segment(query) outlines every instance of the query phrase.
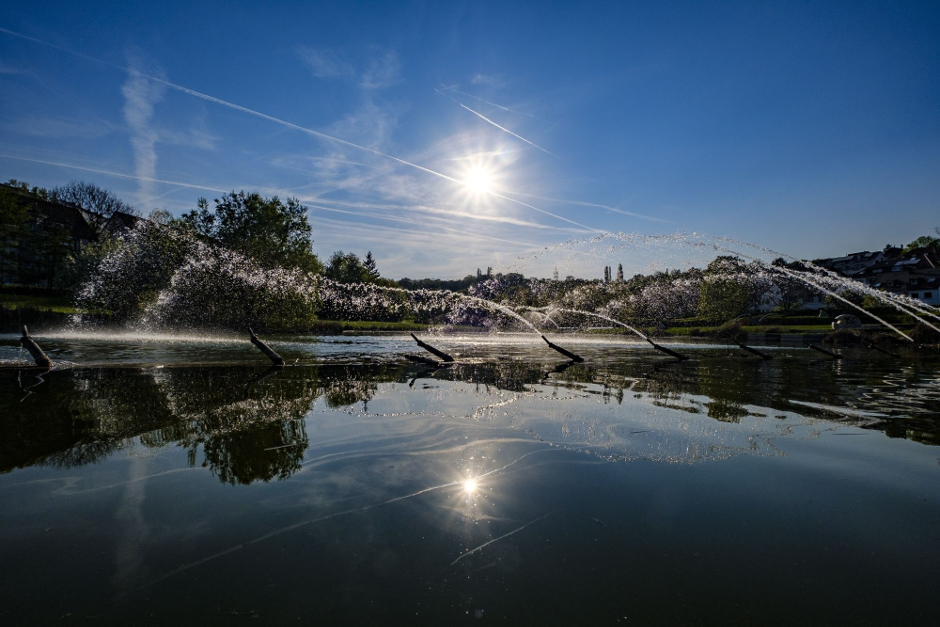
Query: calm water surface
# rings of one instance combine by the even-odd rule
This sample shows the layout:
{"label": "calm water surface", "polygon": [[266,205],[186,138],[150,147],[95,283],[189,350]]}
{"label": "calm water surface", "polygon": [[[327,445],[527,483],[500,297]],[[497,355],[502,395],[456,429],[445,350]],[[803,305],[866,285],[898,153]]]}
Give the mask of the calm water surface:
{"label": "calm water surface", "polygon": [[559,336],[555,341],[587,357],[584,364],[568,365],[536,338],[525,336],[442,336],[433,341],[460,359],[448,369],[412,364],[403,355],[417,352],[409,337],[274,338],[271,344],[293,365],[275,370],[242,338],[196,338],[63,333],[36,337],[59,365],[48,373],[27,367],[13,336],[0,337],[0,606],[2,624],[527,624],[750,625],[937,624],[934,596],[940,570],[940,359],[908,350],[900,359],[856,349],[836,363],[802,347],[768,347],[776,359],[762,362],[730,346],[674,345],[693,358],[680,364],[636,342]]}

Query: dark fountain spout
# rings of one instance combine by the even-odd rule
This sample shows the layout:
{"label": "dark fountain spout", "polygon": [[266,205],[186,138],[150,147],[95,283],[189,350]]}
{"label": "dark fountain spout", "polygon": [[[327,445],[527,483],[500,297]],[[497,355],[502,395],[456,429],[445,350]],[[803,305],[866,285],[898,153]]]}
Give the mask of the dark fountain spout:
{"label": "dark fountain spout", "polygon": [[550,348],[569,358],[571,360],[579,363],[585,361],[582,357],[567,350],[555,344],[550,341],[542,334],[542,339],[547,343]]}
{"label": "dark fountain spout", "polygon": [[28,330],[26,325],[23,324],[21,342],[22,344],[33,358],[37,366],[46,367],[52,367],[52,362],[44,353],[41,349],[29,335]]}
{"label": "dark fountain spout", "polygon": [[662,346],[654,342],[647,337],[646,340],[655,349],[676,358],[680,361],[688,360],[689,358],[687,356]]}
{"label": "dark fountain spout", "polygon": [[414,333],[410,333],[411,337],[415,340],[419,347],[423,348],[436,356],[444,362],[453,362],[455,361],[453,357],[439,350],[417,338]]}
{"label": "dark fountain spout", "polygon": [[253,344],[272,361],[275,366],[283,366],[285,363],[284,359],[255,335],[249,326],[250,340],[252,344]]}

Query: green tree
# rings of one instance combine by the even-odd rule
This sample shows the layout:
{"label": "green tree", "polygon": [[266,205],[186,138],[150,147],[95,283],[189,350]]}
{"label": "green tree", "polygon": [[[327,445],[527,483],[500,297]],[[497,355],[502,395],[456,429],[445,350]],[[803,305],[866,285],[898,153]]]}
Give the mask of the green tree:
{"label": "green tree", "polygon": [[738,258],[727,256],[719,256],[706,267],[700,289],[699,312],[700,316],[714,322],[723,322],[734,318],[744,312],[748,305],[751,294],[744,276],[746,274],[744,266]]}
{"label": "green tree", "polygon": [[341,250],[335,252],[331,257],[325,271],[327,278],[340,283],[369,283],[373,282],[368,269],[361,259],[355,253],[345,253]]}
{"label": "green tree", "polygon": [[380,278],[380,274],[377,268],[376,263],[372,255],[371,251],[368,251],[365,259],[363,263],[364,266],[367,271],[372,282],[376,281]]}
{"label": "green tree", "polygon": [[199,199],[197,209],[181,216],[180,223],[192,229],[201,236],[214,239],[224,246],[240,252],[265,265],[299,269],[307,272],[322,273],[322,266],[317,257],[312,251],[312,230],[307,219],[307,208],[296,199],[289,198],[283,203],[278,197],[264,198],[260,194],[241,191],[226,194],[214,201],[214,207],[210,208],[208,201],[204,198]]}
{"label": "green tree", "polygon": [[[904,247],[903,253],[907,253],[914,249],[932,247],[940,248],[940,237],[936,237],[928,235],[924,235],[915,239]],[[936,227],[935,232],[940,236],[940,227]]]}

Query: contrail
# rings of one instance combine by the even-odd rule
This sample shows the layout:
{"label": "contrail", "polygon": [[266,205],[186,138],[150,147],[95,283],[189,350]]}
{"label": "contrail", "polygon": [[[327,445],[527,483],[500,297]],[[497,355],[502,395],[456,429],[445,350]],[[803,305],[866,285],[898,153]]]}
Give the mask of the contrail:
{"label": "contrail", "polygon": [[461,560],[466,557],[481,550],[487,546],[521,531],[527,527],[551,515],[551,512],[533,520],[510,532],[489,541],[477,547],[462,554],[449,565],[453,566]]}
{"label": "contrail", "polygon": [[561,157],[545,149],[495,122],[463,104],[458,102],[461,107],[501,130],[542,151],[557,158]]}
{"label": "contrail", "polygon": [[602,208],[620,214],[652,221],[674,224],[673,221],[633,212],[602,204],[588,202],[547,197],[519,192],[501,190],[506,193],[542,200],[581,206]]}
{"label": "contrail", "polygon": [[121,178],[138,181],[144,181],[165,184],[174,185],[187,188],[212,191],[220,193],[226,193],[233,190],[229,190],[200,185],[136,175],[124,174],[112,171],[51,161],[16,156],[4,154],[0,154],[0,158],[10,159],[85,171],[95,173]]}
{"label": "contrail", "polygon": [[453,87],[442,87],[442,89],[450,91],[479,101],[483,103],[508,112],[523,115],[541,121],[545,121],[533,115],[525,112],[512,109],[486,100],[470,94],[460,91]]}
{"label": "contrail", "polygon": [[[471,237],[522,246],[526,248],[531,248],[538,249],[539,245],[531,243],[522,242],[475,233]],[[308,207],[317,210],[357,216],[362,217],[362,214],[351,211],[333,208],[325,207],[321,205],[307,204]],[[424,225],[424,223],[415,220],[386,216],[379,216],[373,215],[368,217],[380,220],[386,220],[408,224],[417,225]],[[455,233],[469,238],[469,235],[465,229],[459,229],[446,227],[438,225],[434,228],[447,232]]]}
{"label": "contrail", "polygon": [[[303,127],[285,120],[171,82],[124,66],[106,61],[54,44],[0,27],[0,32],[36,43],[134,75],[143,77],[183,93],[239,111],[312,136],[342,144],[358,150],[374,154],[454,183],[463,186],[463,182],[455,178],[395,156],[324,133]],[[591,231],[604,232],[526,203],[487,190],[485,193],[534,210],[544,214]]]}
{"label": "contrail", "polygon": [[[516,138],[532,146],[545,153],[560,159],[560,157],[512,131],[502,126],[478,112],[449,96],[446,96],[456,104],[490,124]],[[443,95],[445,95],[441,90],[434,90]]]}

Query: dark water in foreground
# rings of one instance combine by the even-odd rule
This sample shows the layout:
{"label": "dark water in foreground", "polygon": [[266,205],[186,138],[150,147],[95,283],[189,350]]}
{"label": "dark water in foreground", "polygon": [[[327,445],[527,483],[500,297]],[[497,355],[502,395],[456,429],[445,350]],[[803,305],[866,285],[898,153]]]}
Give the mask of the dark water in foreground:
{"label": "dark water in foreground", "polygon": [[[293,338],[273,344],[294,366],[272,371],[246,342],[61,336],[42,341],[52,357],[75,363],[44,374],[23,367],[0,370],[0,625],[407,624],[936,625],[935,591],[940,572],[940,360],[908,352],[900,360],[857,350],[836,363],[800,347],[776,348],[774,361],[760,362],[726,346],[684,346],[695,359],[679,364],[642,346],[615,340],[558,340],[589,359],[569,367],[531,338],[442,338],[440,345],[462,356],[462,363],[438,370],[401,359],[415,347],[404,338]],[[22,356],[7,337],[0,349],[7,366]]]}

